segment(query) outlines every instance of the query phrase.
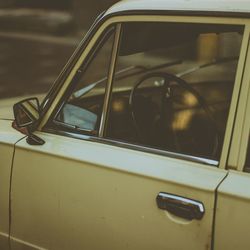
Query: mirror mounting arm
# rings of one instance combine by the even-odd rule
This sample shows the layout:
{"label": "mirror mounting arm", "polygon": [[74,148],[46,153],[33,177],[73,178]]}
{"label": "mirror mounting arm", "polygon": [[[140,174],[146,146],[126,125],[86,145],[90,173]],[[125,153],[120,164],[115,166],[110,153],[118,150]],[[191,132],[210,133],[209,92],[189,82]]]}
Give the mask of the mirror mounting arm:
{"label": "mirror mounting arm", "polygon": [[39,137],[35,135],[31,132],[29,127],[25,127],[21,128],[17,126],[16,121],[13,121],[12,123],[12,127],[23,134],[27,136],[28,136],[26,140],[27,143],[31,145],[41,145],[45,144],[45,141]]}
{"label": "mirror mounting arm", "polygon": [[27,136],[26,142],[31,145],[41,145],[45,144],[45,141],[39,137],[31,133],[28,133],[28,138]]}

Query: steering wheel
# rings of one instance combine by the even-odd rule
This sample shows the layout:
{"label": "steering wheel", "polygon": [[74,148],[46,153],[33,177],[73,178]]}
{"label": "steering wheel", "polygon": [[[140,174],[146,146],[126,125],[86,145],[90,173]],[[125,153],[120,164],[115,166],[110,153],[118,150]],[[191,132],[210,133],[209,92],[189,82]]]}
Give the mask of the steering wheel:
{"label": "steering wheel", "polygon": [[[139,118],[138,116],[140,112],[136,112],[136,93],[141,84],[145,81],[150,78],[161,78],[164,80],[158,88],[161,88],[160,92],[161,98],[160,108],[160,112],[158,122],[161,124],[154,130],[158,130],[158,135],[160,132],[160,137],[166,141],[168,141],[167,150],[182,153],[187,153],[183,142],[178,134],[172,127],[171,121],[173,120],[174,113],[174,109],[173,105],[176,100],[174,100],[173,91],[174,86],[179,85],[183,90],[187,91],[193,95],[197,101],[197,103],[194,108],[201,107],[205,113],[209,124],[208,130],[213,131],[213,137],[211,142],[211,146],[206,149],[205,156],[215,158],[218,152],[220,146],[219,143],[219,133],[216,122],[204,98],[190,85],[184,80],[174,75],[163,72],[155,72],[144,75],[144,77],[140,79],[138,83],[135,84],[130,93],[129,100],[129,104],[132,118],[137,135],[137,139],[144,144],[149,136],[143,127],[145,126],[145,123],[139,122]],[[195,136],[192,135],[189,140],[185,140],[185,144],[190,143],[189,148],[192,148],[192,141],[194,141]],[[150,114],[149,110],[149,105],[150,104],[146,105],[142,111],[148,115]],[[197,128],[203,127],[204,124],[208,125],[206,121]],[[150,120],[150,116],[147,122],[152,122]],[[159,146],[156,142],[154,146]],[[194,127],[193,131],[198,129]],[[195,132],[194,134],[199,134],[194,131],[191,133]],[[202,134],[205,131],[201,131]],[[147,141],[146,144],[150,144]]]}

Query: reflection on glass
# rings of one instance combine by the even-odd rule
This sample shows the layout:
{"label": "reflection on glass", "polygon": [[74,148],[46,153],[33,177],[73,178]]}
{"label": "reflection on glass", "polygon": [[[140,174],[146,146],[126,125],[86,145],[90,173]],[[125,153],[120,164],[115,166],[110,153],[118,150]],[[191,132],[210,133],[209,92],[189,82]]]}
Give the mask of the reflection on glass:
{"label": "reflection on glass", "polygon": [[[106,134],[109,138],[179,153],[218,160],[221,152],[231,98],[234,84],[244,27],[235,25],[195,24],[181,23],[123,23],[119,54],[116,67],[116,73],[126,69],[131,69],[115,76],[108,126]],[[122,108],[117,108],[119,102]]]}

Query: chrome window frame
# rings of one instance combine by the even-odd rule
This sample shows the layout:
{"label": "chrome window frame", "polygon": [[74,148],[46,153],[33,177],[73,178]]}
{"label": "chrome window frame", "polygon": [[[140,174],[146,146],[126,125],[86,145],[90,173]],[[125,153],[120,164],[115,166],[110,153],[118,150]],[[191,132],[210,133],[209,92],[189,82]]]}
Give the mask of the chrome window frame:
{"label": "chrome window frame", "polygon": [[102,115],[99,132],[99,137],[104,137],[105,129],[107,121],[108,115],[109,106],[112,92],[113,81],[115,70],[116,63],[120,40],[121,32],[121,25],[119,22],[116,26],[115,36],[114,41],[112,53],[111,57],[111,61],[109,69],[108,78],[105,96],[104,102]]}
{"label": "chrome window frame", "polygon": [[[46,126],[55,126],[60,129],[67,131],[75,131],[75,133],[84,133],[90,135],[99,136],[103,121],[103,114],[107,112],[105,112],[105,103],[107,102],[107,98],[109,82],[112,81],[113,72],[110,65],[114,64],[113,59],[113,55],[114,51],[117,51],[116,44],[115,40],[117,35],[117,25],[110,25],[105,29],[92,48],[89,54],[78,69],[75,74],[72,80],[61,99],[51,116]],[[74,125],[64,123],[56,119],[58,115],[62,109],[75,86],[77,86],[79,78],[75,79],[79,71],[80,77],[85,74],[89,67],[91,63],[100,50],[102,43],[106,38],[107,34],[114,28],[114,33],[113,44],[111,50],[112,55],[111,55],[108,68],[106,89],[104,95],[104,104],[102,110],[101,120],[97,130],[90,130],[82,128],[76,129]]]}
{"label": "chrome window frame", "polygon": [[[101,125],[98,133],[99,137],[93,136],[88,134],[84,135],[77,133],[73,133],[65,131],[56,131],[50,128],[46,128],[47,120],[41,122],[39,129],[45,131],[52,133],[70,136],[71,137],[86,140],[93,140],[117,146],[135,149],[142,151],[150,152],[154,154],[158,154],[179,159],[183,159],[208,165],[215,166],[224,169],[227,161],[231,135],[233,128],[234,114],[234,110],[236,110],[237,102],[243,74],[243,69],[245,64],[244,60],[246,47],[242,40],[242,46],[238,63],[237,73],[236,75],[234,88],[228,118],[223,147],[220,159],[217,161],[209,159],[201,158],[194,156],[175,153],[129,143],[125,143],[118,140],[111,140],[104,138],[104,134],[107,116],[107,109],[109,105],[109,98],[111,94],[113,74],[117,51],[112,51],[112,59],[113,65],[109,72],[108,81],[108,90],[105,94],[105,103],[103,113],[101,120]],[[203,23],[220,24],[225,24],[240,25],[244,26],[245,30],[243,37],[245,42],[246,32],[246,27],[247,23],[250,24],[250,21],[243,20],[238,18],[234,19],[225,17],[213,17],[215,18],[207,17],[193,16],[191,21],[190,16],[176,16],[144,15],[122,15],[120,16],[113,16],[107,19],[99,28],[92,38],[94,40],[95,35],[101,37],[104,27],[100,33],[101,28],[106,25],[105,29],[110,25],[118,26],[117,32],[121,33],[121,24],[125,22],[173,22]],[[118,46],[120,37],[120,33],[115,35],[117,40],[116,45]],[[76,73],[74,66],[68,78]],[[84,61],[87,57],[89,52],[88,50],[87,55],[82,56]],[[48,112],[48,117],[51,117],[51,113]],[[78,61],[81,61],[81,55],[80,57]],[[240,63],[242,67],[238,67]],[[59,91],[63,91],[63,87],[62,89]],[[229,135],[229,138],[226,136]]]}

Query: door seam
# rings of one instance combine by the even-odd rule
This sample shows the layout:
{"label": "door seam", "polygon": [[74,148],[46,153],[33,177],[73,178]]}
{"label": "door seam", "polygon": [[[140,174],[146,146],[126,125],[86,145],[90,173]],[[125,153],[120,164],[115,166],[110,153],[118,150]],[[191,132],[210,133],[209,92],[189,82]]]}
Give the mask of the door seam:
{"label": "door seam", "polygon": [[211,246],[211,250],[214,250],[214,246],[215,234],[215,229],[216,215],[218,195],[218,190],[221,185],[228,176],[229,175],[229,171],[228,170],[226,174],[223,178],[219,183],[217,186],[215,190],[214,207],[212,223],[212,233]]}
{"label": "door seam", "polygon": [[12,178],[13,172],[14,160],[15,156],[16,144],[28,136],[25,136],[21,138],[14,143],[12,158],[11,165],[10,173],[9,188],[9,210],[8,208],[9,212],[9,222],[8,239],[8,246],[10,250],[11,250],[11,244],[10,240],[11,228],[12,217],[11,210],[11,199],[12,183]]}

